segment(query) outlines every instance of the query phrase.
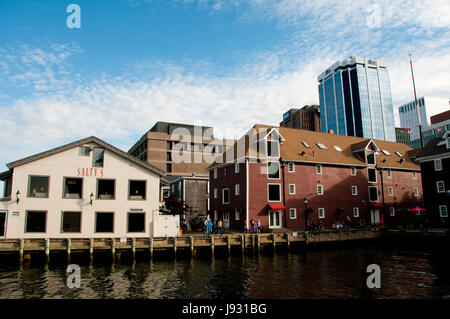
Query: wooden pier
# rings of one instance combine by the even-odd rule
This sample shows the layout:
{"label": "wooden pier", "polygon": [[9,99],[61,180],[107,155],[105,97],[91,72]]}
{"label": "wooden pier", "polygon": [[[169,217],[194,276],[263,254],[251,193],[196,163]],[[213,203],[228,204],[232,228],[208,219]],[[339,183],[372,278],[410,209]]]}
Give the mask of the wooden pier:
{"label": "wooden pier", "polygon": [[214,256],[216,249],[220,250],[230,255],[233,247],[238,247],[241,254],[258,254],[264,251],[276,252],[278,247],[282,246],[289,251],[293,245],[305,248],[311,244],[327,242],[337,242],[378,238],[382,235],[380,230],[357,230],[324,231],[318,232],[266,233],[258,234],[235,234],[204,236],[162,237],[138,238],[69,238],[65,239],[57,238],[35,239],[0,239],[0,254],[17,254],[20,262],[30,259],[32,254],[44,254],[48,263],[52,253],[66,254],[68,262],[72,253],[84,253],[89,255],[91,262],[94,257],[94,253],[110,253],[113,261],[120,258],[121,253],[127,252],[132,254],[133,260],[138,252],[147,252],[152,259],[156,251],[163,251],[170,252],[174,258],[179,251],[189,252],[190,256],[195,256],[198,250],[208,250],[211,256]]}

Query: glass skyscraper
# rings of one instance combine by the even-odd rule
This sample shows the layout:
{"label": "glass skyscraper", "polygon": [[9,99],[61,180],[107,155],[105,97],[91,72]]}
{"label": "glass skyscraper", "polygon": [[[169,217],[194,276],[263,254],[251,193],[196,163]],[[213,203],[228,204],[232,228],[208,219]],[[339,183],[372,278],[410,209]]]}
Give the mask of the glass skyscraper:
{"label": "glass skyscraper", "polygon": [[352,57],[335,63],[318,77],[321,120],[322,133],[332,130],[335,134],[371,138],[396,142],[393,107],[389,76],[385,63],[381,61],[358,57]]}

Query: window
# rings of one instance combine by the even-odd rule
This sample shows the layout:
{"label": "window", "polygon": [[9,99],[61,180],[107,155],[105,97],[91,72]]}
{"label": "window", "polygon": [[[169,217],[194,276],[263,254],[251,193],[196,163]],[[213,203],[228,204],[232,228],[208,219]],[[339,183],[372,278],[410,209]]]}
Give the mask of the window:
{"label": "window", "polygon": [[323,208],[318,208],[318,217],[321,219],[325,218],[325,209]]}
{"label": "window", "polygon": [[229,202],[229,189],[227,188],[222,190],[222,194],[223,204],[228,204]]}
{"label": "window", "polygon": [[302,143],[306,148],[310,148],[309,144],[305,141],[302,141]]}
{"label": "window", "polygon": [[62,214],[62,223],[61,232],[68,233],[81,233],[81,212],[67,212],[63,211]]}
{"label": "window", "polygon": [[296,210],[296,208],[290,208],[289,213],[290,211],[290,219],[297,219]]}
{"label": "window", "polygon": [[131,200],[145,200],[146,198],[146,181],[130,180],[129,183],[129,191],[128,198]]}
{"label": "window", "polygon": [[369,167],[368,172],[368,181],[372,183],[376,183],[377,182],[376,169],[370,169]]}
{"label": "window", "polygon": [[217,220],[218,220],[218,212],[216,209],[214,212],[214,219]]}
{"label": "window", "polygon": [[235,220],[238,221],[239,221],[241,217],[241,213],[242,209],[240,208],[236,208],[235,211]]}
{"label": "window", "polygon": [[289,163],[288,166],[288,172],[295,172],[295,168],[294,163]]}
{"label": "window", "polygon": [[172,145],[173,147],[172,141],[167,141],[167,150],[172,150]]}
{"label": "window", "polygon": [[214,171],[214,177],[216,180],[217,176],[217,168],[215,168]]}
{"label": "window", "polygon": [[438,160],[436,160],[434,161],[435,171],[441,171],[442,169],[442,164],[440,159]]}
{"label": "window", "polygon": [[235,186],[235,194],[236,196],[240,195],[240,186],[241,185],[237,184]]}
{"label": "window", "polygon": [[134,232],[139,232],[144,233],[145,231],[145,213],[141,212],[139,213],[128,213],[128,231],[129,233]]}
{"label": "window", "polygon": [[391,156],[391,153],[390,152],[386,150],[382,150],[383,153],[388,156]]}
{"label": "window", "polygon": [[279,142],[275,141],[267,141],[267,156],[270,157],[279,157]]}
{"label": "window", "polygon": [[268,201],[274,202],[278,202],[281,201],[281,188],[280,184],[269,184],[268,187]]}
{"label": "window", "polygon": [[316,165],[316,173],[318,174],[322,174],[322,165],[318,164],[320,165]]}
{"label": "window", "polygon": [[90,154],[90,147],[82,146],[79,149],[79,155],[82,156],[89,156]]}
{"label": "window", "polygon": [[388,187],[388,194],[389,196],[393,196],[393,187]]}
{"label": "window", "polygon": [[327,148],[324,144],[320,143],[316,143],[319,148],[322,149],[327,149]]}
{"label": "window", "polygon": [[416,171],[411,172],[413,173],[413,179],[417,179]]}
{"label": "window", "polygon": [[444,218],[447,217],[448,217],[448,213],[447,206],[445,205],[440,205],[439,207],[440,217]]}
{"label": "window", "polygon": [[83,179],[81,178],[64,178],[64,183],[63,198],[72,199],[81,199],[82,197],[82,189]]}
{"label": "window", "polygon": [[387,169],[387,177],[391,178],[392,177],[392,173],[391,169]]}
{"label": "window", "polygon": [[390,207],[390,216],[393,216],[391,217],[395,216],[395,208],[394,207]]}
{"label": "window", "polygon": [[351,191],[352,189],[352,195],[355,196],[358,194],[357,191],[357,186],[352,186]]}
{"label": "window", "polygon": [[171,173],[172,171],[172,164],[171,163],[167,163],[166,166],[166,171],[167,173]]}
{"label": "window", "polygon": [[323,195],[323,185],[317,185],[317,194],[319,195]]}
{"label": "window", "polygon": [[92,166],[95,167],[103,167],[104,163],[104,148],[94,148],[93,153]]}
{"label": "window", "polygon": [[216,187],[214,190],[214,198],[218,198],[218,190]]}
{"label": "window", "polygon": [[102,233],[112,233],[114,230],[114,213],[112,212],[96,212],[96,219],[95,232]]}
{"label": "window", "polygon": [[370,164],[375,164],[375,154],[373,153],[369,153],[367,156],[367,163]]}
{"label": "window", "polygon": [[235,173],[239,173],[239,163],[235,163]]}
{"label": "window", "polygon": [[435,182],[437,183],[437,192],[440,193],[444,193],[445,191],[445,186],[444,181],[439,181]]}
{"label": "window", "polygon": [[45,211],[27,211],[26,214],[26,228],[25,232],[30,233],[45,233],[46,231],[46,218],[47,212]]}
{"label": "window", "polygon": [[378,187],[369,187],[369,201],[374,202],[378,202]]}
{"label": "window", "polygon": [[359,208],[355,207],[353,209],[353,216],[354,218],[358,218],[359,216]]}
{"label": "window", "polygon": [[333,146],[335,149],[336,150],[340,152],[342,152],[343,151],[341,147],[334,145]]}
{"label": "window", "polygon": [[115,180],[107,179],[98,179],[97,182],[97,199],[113,200],[115,197]]}
{"label": "window", "polygon": [[294,195],[295,193],[295,184],[289,184],[289,193],[290,195]]}
{"label": "window", "polygon": [[29,182],[28,197],[43,198],[48,198],[49,190],[49,177],[47,176],[30,176],[29,178]]}
{"label": "window", "polygon": [[167,152],[166,156],[166,160],[168,161],[172,161],[172,153],[171,152]]}
{"label": "window", "polygon": [[268,162],[268,178],[275,179],[279,179],[280,177],[280,163],[278,162]]}
{"label": "window", "polygon": [[416,186],[414,189],[414,196],[417,197],[418,197],[419,193],[418,195],[418,189]]}
{"label": "window", "polygon": [[351,167],[351,176],[356,176],[356,168],[355,167]]}
{"label": "window", "polygon": [[396,151],[395,153],[398,157],[402,157],[402,154]]}

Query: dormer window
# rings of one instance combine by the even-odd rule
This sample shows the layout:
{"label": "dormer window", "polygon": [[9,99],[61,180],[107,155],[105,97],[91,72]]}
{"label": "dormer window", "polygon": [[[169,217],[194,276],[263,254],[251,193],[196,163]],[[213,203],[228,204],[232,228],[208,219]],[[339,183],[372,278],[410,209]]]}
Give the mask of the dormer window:
{"label": "dormer window", "polygon": [[319,148],[322,149],[327,149],[327,148],[324,144],[320,143],[316,143]]}
{"label": "dormer window", "polygon": [[270,157],[279,157],[279,143],[278,141],[274,141],[271,140],[267,141],[267,156]]}
{"label": "dormer window", "polygon": [[391,156],[391,153],[390,152],[386,150],[382,150],[383,153],[388,156]]}
{"label": "dormer window", "polygon": [[343,151],[341,147],[335,145],[333,146],[335,149],[336,150],[340,152],[342,152]]}
{"label": "dormer window", "polygon": [[396,155],[400,157],[402,157],[402,154],[398,152],[395,152]]}
{"label": "dormer window", "polygon": [[310,148],[309,144],[305,141],[302,141],[302,143],[306,148]]}

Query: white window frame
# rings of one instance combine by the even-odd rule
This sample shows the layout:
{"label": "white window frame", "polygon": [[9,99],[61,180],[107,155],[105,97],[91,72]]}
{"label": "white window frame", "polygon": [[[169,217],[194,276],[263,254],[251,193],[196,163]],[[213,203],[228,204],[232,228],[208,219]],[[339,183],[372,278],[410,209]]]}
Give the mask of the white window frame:
{"label": "white window frame", "polygon": [[217,199],[218,197],[218,189],[216,188],[214,188],[214,198]]}
{"label": "white window frame", "polygon": [[[443,218],[448,218],[448,209],[447,205],[440,205],[439,208],[440,217]],[[445,207],[445,216],[444,216],[443,212],[444,213],[443,207],[444,209]]]}
{"label": "white window frame", "polygon": [[[267,198],[268,202],[274,202],[278,203],[281,202],[282,198],[281,197],[281,184],[274,183],[270,183],[268,184],[267,185]],[[270,200],[269,195],[269,186],[271,185],[278,185],[279,187],[279,198],[281,199],[274,201],[275,200]]]}
{"label": "white window frame", "polygon": [[213,170],[214,175],[214,179],[218,179],[217,178],[218,173],[217,168],[214,168],[214,172]]}
{"label": "white window frame", "polygon": [[390,207],[390,216],[393,217],[395,216],[395,207]]}
{"label": "white window frame", "polygon": [[[436,181],[437,191],[437,193],[445,193],[445,185],[444,181]],[[442,184],[443,191],[442,189],[442,191],[438,190],[440,189],[439,185]]]}
{"label": "white window frame", "polygon": [[[434,160],[434,165],[435,171],[442,171],[442,163],[441,159],[437,159],[439,160]],[[435,164],[439,163],[439,165],[437,165]]]}
{"label": "white window frame", "polygon": [[211,182],[207,181],[207,194],[211,193],[210,192],[210,183]]}
{"label": "white window frame", "polygon": [[[368,191],[369,201],[372,202],[378,202],[379,200],[379,196],[380,198],[378,191],[378,186],[370,186],[368,187]],[[370,197],[370,188],[376,188],[377,190],[377,200],[371,200]]]}
{"label": "white window frame", "polygon": [[317,174],[321,175],[323,171],[323,168],[321,164],[317,164],[316,167],[316,174]]}
{"label": "white window frame", "polygon": [[235,220],[238,221],[239,221],[241,216],[241,212],[240,208],[235,208]]}
{"label": "white window frame", "polygon": [[352,167],[350,168],[351,172],[351,176],[356,176],[356,167]]}
{"label": "white window frame", "polygon": [[[351,188],[352,197],[353,196],[357,196],[358,194],[357,186],[355,185],[354,184]],[[355,193],[354,191],[355,189]]]}
{"label": "white window frame", "polygon": [[[222,191],[222,204],[229,204],[230,202],[230,193],[229,188],[223,188]],[[228,189],[228,202],[223,201],[225,200],[224,194],[226,189],[227,191]]]}
{"label": "white window frame", "polygon": [[[281,167],[280,162],[276,161],[268,161],[267,164],[267,178],[273,180],[279,180],[281,177]],[[269,174],[269,163],[274,163],[278,164],[278,177],[270,177]]]}
{"label": "white window frame", "polygon": [[235,186],[235,196],[239,196],[240,194],[240,186],[241,185],[237,184]]}
{"label": "white window frame", "polygon": [[[275,140],[267,140],[266,143],[266,148],[267,152],[266,150],[267,157],[275,158],[279,158],[280,156],[280,145],[279,141]],[[268,151],[268,143],[276,143],[277,145],[277,149],[278,149],[277,151],[278,155],[276,156],[269,156]]]}
{"label": "white window frame", "polygon": [[393,187],[388,187],[388,194],[389,196],[393,196]]}
{"label": "white window frame", "polygon": [[354,207],[353,210],[353,217],[355,218],[359,218],[359,209],[358,207]]}
{"label": "white window frame", "polygon": [[416,180],[417,178],[417,176],[416,171],[411,172],[413,173],[413,179]]}
{"label": "white window frame", "polygon": [[[324,193],[324,189],[322,184],[318,184],[317,187],[317,195],[321,195],[321,197]],[[321,190],[321,192],[319,192],[319,187]]]}
{"label": "white window frame", "polygon": [[323,208],[318,208],[318,218],[320,219],[324,219],[325,217],[325,209]]}
{"label": "white window frame", "polygon": [[290,219],[297,219],[297,217],[296,208],[290,208],[289,211],[289,215]]}
{"label": "white window frame", "polygon": [[[291,195],[295,195],[296,193],[296,188],[295,186],[297,185],[293,184],[289,184],[289,194]],[[293,192],[291,192],[291,187],[293,187]]]}
{"label": "white window frame", "polygon": [[387,176],[388,178],[392,178],[392,171],[389,167],[389,169],[387,169]]}
{"label": "white window frame", "polygon": [[235,173],[239,173],[239,164],[237,161],[235,164]]}
{"label": "white window frame", "polygon": [[414,196],[417,197],[419,196],[419,192],[417,187],[414,187]]}
{"label": "white window frame", "polygon": [[[378,179],[377,181],[377,170],[374,168],[368,168],[368,176],[367,174],[368,178],[368,182],[371,183],[377,183]],[[370,170],[374,170],[375,172],[375,181],[370,181],[369,178],[369,172]]]}
{"label": "white window frame", "polygon": [[295,167],[294,163],[288,163],[288,172],[295,172]]}

